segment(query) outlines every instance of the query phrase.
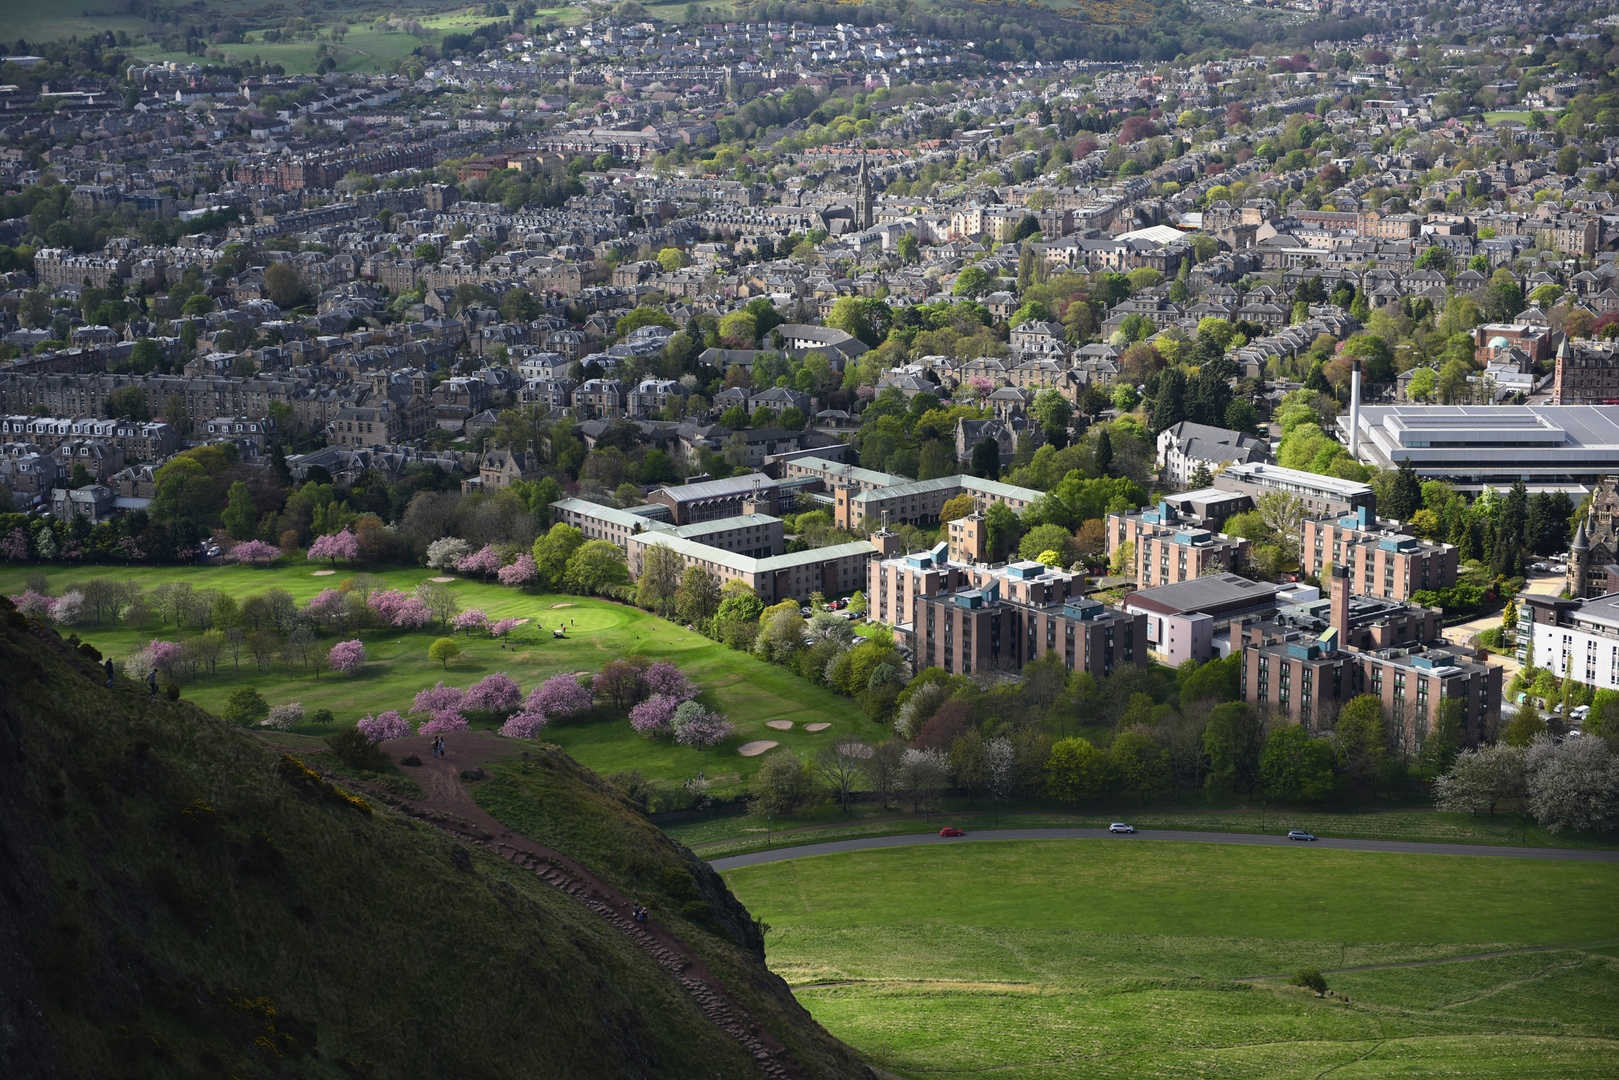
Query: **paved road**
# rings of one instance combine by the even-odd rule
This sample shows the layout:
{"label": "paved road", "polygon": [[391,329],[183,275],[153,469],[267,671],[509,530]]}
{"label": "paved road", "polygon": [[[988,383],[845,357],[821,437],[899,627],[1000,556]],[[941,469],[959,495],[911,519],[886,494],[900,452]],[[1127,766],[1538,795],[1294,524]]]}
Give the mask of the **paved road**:
{"label": "paved road", "polygon": [[1162,830],[1144,830],[1132,835],[1113,835],[1102,829],[1021,829],[976,831],[962,837],[948,838],[933,834],[910,834],[861,838],[796,846],[714,859],[710,864],[720,872],[742,867],[819,855],[909,846],[1013,840],[1108,839],[1120,843],[1164,841],[1216,843],[1379,852],[1504,857],[1566,861],[1619,862],[1619,850],[1561,849],[1323,838],[1314,843],[1291,841],[1280,835]]}

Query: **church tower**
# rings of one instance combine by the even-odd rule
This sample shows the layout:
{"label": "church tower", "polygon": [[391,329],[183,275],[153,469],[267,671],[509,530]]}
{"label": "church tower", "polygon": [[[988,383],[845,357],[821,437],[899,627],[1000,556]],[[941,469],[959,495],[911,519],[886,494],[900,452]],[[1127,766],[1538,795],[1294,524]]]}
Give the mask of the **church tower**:
{"label": "church tower", "polygon": [[874,195],[868,170],[867,156],[863,152],[861,155],[857,182],[854,213],[854,224],[857,231],[868,230],[874,226]]}
{"label": "church tower", "polygon": [[1590,549],[1585,523],[1583,518],[1578,525],[1570,547],[1568,563],[1567,578],[1568,591],[1571,598],[1577,599],[1585,597],[1587,592],[1587,573]]}

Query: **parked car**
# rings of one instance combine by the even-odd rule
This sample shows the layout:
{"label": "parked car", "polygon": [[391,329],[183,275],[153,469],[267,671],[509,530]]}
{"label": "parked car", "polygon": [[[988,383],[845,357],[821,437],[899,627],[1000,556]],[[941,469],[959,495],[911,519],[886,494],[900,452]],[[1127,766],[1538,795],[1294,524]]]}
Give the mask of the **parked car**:
{"label": "parked car", "polygon": [[1571,710],[1570,717],[1575,720],[1582,721],[1588,717],[1590,710],[1590,706],[1582,705]]}
{"label": "parked car", "polygon": [[1314,835],[1302,830],[1290,830],[1287,834],[1287,838],[1291,840],[1304,841],[1317,841]]}
{"label": "parked car", "polygon": [[1109,829],[1110,833],[1121,834],[1134,834],[1137,830],[1127,823],[1115,822],[1110,825]]}
{"label": "parked car", "polygon": [[948,826],[941,829],[939,835],[943,837],[959,837],[965,835],[962,829],[952,826]]}

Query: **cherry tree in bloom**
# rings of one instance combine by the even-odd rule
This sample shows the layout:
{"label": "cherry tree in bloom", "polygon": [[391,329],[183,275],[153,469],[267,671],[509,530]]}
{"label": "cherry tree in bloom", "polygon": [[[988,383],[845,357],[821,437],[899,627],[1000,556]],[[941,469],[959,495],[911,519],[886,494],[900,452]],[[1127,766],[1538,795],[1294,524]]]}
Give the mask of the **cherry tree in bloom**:
{"label": "cherry tree in bloom", "polygon": [[411,594],[396,590],[377,590],[368,597],[367,603],[380,620],[390,626],[403,629],[418,629],[426,625],[433,617],[426,603]]}
{"label": "cherry tree in bloom", "polygon": [[459,712],[462,701],[465,695],[463,689],[456,687],[447,687],[440,681],[432,688],[424,689],[417,694],[409,711],[412,715],[423,714],[434,715],[447,711]]}
{"label": "cherry tree in bloom", "polygon": [[735,727],[722,714],[706,712],[697,702],[686,702],[679,707],[672,722],[675,742],[684,745],[693,745],[700,749],[718,743],[731,734]]}
{"label": "cherry tree in bloom", "polygon": [[526,588],[535,583],[539,577],[536,563],[531,554],[523,553],[511,564],[499,569],[497,576],[500,583],[509,587]]}
{"label": "cherry tree in bloom", "polygon": [[30,589],[19,595],[9,597],[20,613],[28,618],[46,619],[50,618],[56,605],[56,599],[36,592]]}
{"label": "cherry tree in bloom", "polygon": [[662,695],[653,695],[632,708],[629,714],[631,724],[635,731],[644,735],[659,735],[669,731],[677,709],[680,703],[672,698]]}
{"label": "cherry tree in bloom", "polygon": [[506,713],[515,710],[523,700],[519,684],[501,671],[487,676],[471,686],[461,700],[460,707],[463,712],[481,712]]}
{"label": "cherry tree in bloom", "polygon": [[652,695],[661,695],[672,699],[676,705],[695,698],[699,692],[698,687],[687,678],[676,665],[668,661],[660,661],[651,665],[643,675],[644,682]]}
{"label": "cherry tree in bloom", "polygon": [[458,614],[451,622],[451,627],[457,631],[469,631],[488,628],[489,622],[487,613],[481,609],[469,609]]}
{"label": "cherry tree in bloom", "polygon": [[426,550],[426,563],[431,568],[441,570],[454,570],[458,562],[470,553],[470,545],[463,539],[452,537],[445,537],[430,543]]}
{"label": "cherry tree in bloom", "polygon": [[488,630],[492,638],[502,638],[509,634],[519,624],[519,620],[512,618],[504,618],[488,626]]}
{"label": "cherry tree in bloom", "polygon": [[335,588],[325,588],[306,604],[307,612],[321,625],[325,625],[334,620],[346,605],[346,597]]}
{"label": "cherry tree in bloom", "polygon": [[544,713],[536,710],[526,709],[510,717],[499,730],[502,736],[510,738],[537,738],[549,721]]}
{"label": "cherry tree in bloom", "polygon": [[412,734],[413,726],[396,711],[390,710],[373,717],[368,714],[357,722],[357,729],[373,743],[378,743],[404,737]]}
{"label": "cherry tree in bloom", "polygon": [[481,573],[487,579],[501,569],[501,558],[492,545],[486,545],[476,553],[466,556],[458,561],[455,568],[464,573]]}
{"label": "cherry tree in bloom", "polygon": [[152,641],[146,651],[146,661],[150,668],[163,671],[172,679],[176,668],[182,657],[182,647],[178,642],[160,641]]}
{"label": "cherry tree in bloom", "polygon": [[563,673],[552,677],[530,692],[526,705],[526,711],[540,711],[553,718],[571,716],[591,710],[593,704],[593,693],[589,687],[581,685],[573,676]]}
{"label": "cherry tree in bloom", "polygon": [[351,674],[362,669],[367,659],[362,641],[350,640],[334,645],[328,655],[328,664],[333,671],[344,674]]}
{"label": "cherry tree in bloom", "polygon": [[69,625],[78,621],[83,613],[84,597],[82,592],[75,590],[66,592],[56,600],[50,614],[51,621],[59,625]]}
{"label": "cherry tree in bloom", "polygon": [[22,561],[27,559],[29,555],[29,543],[27,535],[21,528],[14,528],[0,543],[0,554],[9,560]]}
{"label": "cherry tree in bloom", "polygon": [[268,562],[282,555],[282,550],[277,546],[256,540],[252,540],[236,545],[232,553],[240,562],[251,563]]}
{"label": "cherry tree in bloom", "polygon": [[447,733],[465,730],[468,726],[467,720],[457,711],[453,709],[447,709],[433,713],[431,719],[420,727],[420,734],[430,735]]}
{"label": "cherry tree in bloom", "polygon": [[306,557],[310,560],[328,559],[335,563],[339,559],[354,561],[359,556],[358,541],[352,532],[346,529],[338,533],[322,536],[316,539],[309,549]]}

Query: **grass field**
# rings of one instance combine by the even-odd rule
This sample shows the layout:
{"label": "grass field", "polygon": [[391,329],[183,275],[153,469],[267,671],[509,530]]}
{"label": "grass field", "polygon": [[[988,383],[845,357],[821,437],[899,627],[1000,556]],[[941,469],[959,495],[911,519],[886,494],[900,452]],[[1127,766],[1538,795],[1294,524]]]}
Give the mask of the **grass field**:
{"label": "grass field", "polygon": [[[797,751],[811,752],[841,734],[856,732],[870,738],[877,730],[854,703],[801,678],[632,607],[569,596],[539,596],[459,578],[451,584],[463,609],[482,608],[492,616],[532,619],[515,633],[509,650],[487,637],[457,636],[464,652],[447,670],[427,658],[428,645],[443,632],[359,631],[371,662],[356,676],[323,675],[319,678],[279,664],[260,672],[244,650],[238,671],[227,654],[216,675],[181,683],[185,698],[216,712],[238,686],[254,685],[271,704],[298,700],[309,714],[329,708],[343,727],[365,714],[391,709],[406,711],[417,691],[438,681],[464,687],[494,671],[505,671],[526,690],[558,672],[596,671],[612,660],[634,654],[673,661],[702,686],[706,704],[727,714],[738,732],[715,749],[698,750],[635,735],[623,714],[602,707],[583,718],[552,724],[544,737],[603,775],[629,768],[658,779],[681,780],[703,771],[721,793],[750,776],[761,759],[739,757],[735,748],[752,739],[769,738]],[[142,569],[137,578],[148,590],[167,581],[186,581],[198,590],[221,589],[240,598],[272,588],[286,589],[301,603],[346,575],[313,576],[313,565],[259,569],[230,566]],[[113,657],[131,653],[153,638],[175,641],[181,636],[172,624],[141,629],[92,625],[75,628],[82,638]],[[48,573],[53,594],[94,576],[128,576],[128,569],[87,567]],[[424,569],[400,569],[378,574],[390,588],[410,589],[436,572]],[[23,591],[23,571],[0,571],[0,592],[9,595]],[[549,630],[563,619],[574,620],[567,640],[553,640]],[[764,726],[770,720],[792,720],[794,728],[784,733]],[[830,722],[833,727],[814,735],[803,730],[811,722]],[[326,731],[306,725],[299,732],[316,736]],[[328,633],[321,644],[328,649],[340,636]]]}
{"label": "grass field", "polygon": [[[1172,844],[1123,846],[1098,840],[861,852],[737,869],[725,875],[734,892],[769,927],[770,966],[797,987],[800,1001],[829,1029],[901,1076],[976,1075],[1021,1078],[1347,1076],[1600,1077],[1619,1071],[1619,961],[1594,950],[1619,944],[1619,920],[1605,900],[1619,880],[1614,865]],[[1319,968],[1342,998],[1318,999],[1278,978],[1305,966]],[[1450,957],[1547,944],[1561,949],[1465,962]],[[1448,962],[1339,974],[1335,969],[1435,960]]]}
{"label": "grass field", "polygon": [[1483,119],[1487,125],[1493,125],[1507,121],[1517,121],[1523,123],[1527,123],[1532,115],[1529,111],[1495,111],[1483,113]]}

